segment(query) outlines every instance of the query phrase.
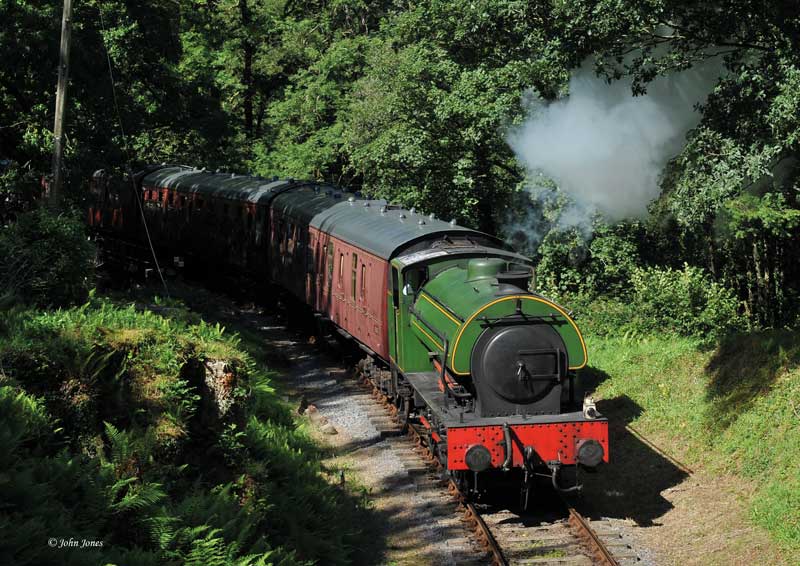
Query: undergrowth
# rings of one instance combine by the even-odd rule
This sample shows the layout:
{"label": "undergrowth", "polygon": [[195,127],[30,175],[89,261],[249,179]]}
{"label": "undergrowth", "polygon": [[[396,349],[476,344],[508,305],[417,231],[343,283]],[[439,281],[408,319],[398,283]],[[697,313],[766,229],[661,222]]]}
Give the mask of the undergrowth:
{"label": "undergrowth", "polygon": [[[363,502],[326,482],[320,472],[318,447],[295,425],[288,408],[278,400],[267,373],[260,369],[234,336],[218,325],[208,325],[175,303],[144,309],[94,298],[82,307],[51,311],[11,309],[0,315],[0,564],[235,564],[350,564],[360,544]],[[100,548],[51,548],[47,541],[52,540],[100,541]],[[214,394],[208,384],[216,378]]]}
{"label": "undergrowth", "polygon": [[800,332],[775,330],[729,337],[713,348],[696,339],[672,336],[622,337],[588,337],[592,367],[586,370],[585,380],[597,383],[596,395],[616,406],[634,407],[626,415],[608,415],[612,418],[635,421],[636,427],[657,440],[670,452],[694,468],[702,468],[710,473],[725,472],[745,478],[757,487],[747,502],[752,520],[766,528],[782,546],[795,557],[800,549]]}

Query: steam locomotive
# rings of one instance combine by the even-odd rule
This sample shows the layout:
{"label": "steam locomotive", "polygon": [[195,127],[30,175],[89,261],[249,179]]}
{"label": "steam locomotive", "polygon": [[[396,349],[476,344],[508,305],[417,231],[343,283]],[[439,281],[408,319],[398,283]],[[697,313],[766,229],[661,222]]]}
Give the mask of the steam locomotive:
{"label": "steam locomotive", "polygon": [[132,182],[116,183],[103,170],[94,174],[91,184],[94,201],[89,211],[89,224],[104,238],[125,250],[151,239],[158,256],[209,269],[240,271],[257,280],[280,285],[312,309],[321,326],[333,329],[357,343],[369,355],[360,366],[399,409],[404,418],[424,427],[430,450],[465,492],[477,493],[499,476],[521,478],[525,502],[534,476],[547,475],[558,490],[578,489],[577,479],[565,485],[565,469],[593,468],[608,460],[608,424],[590,400],[576,399],[576,371],[587,363],[587,350],[579,328],[564,308],[531,291],[535,271],[529,259],[515,252],[495,237],[380,200],[370,200],[325,183],[246,176],[181,166],[159,165],[134,174]]}

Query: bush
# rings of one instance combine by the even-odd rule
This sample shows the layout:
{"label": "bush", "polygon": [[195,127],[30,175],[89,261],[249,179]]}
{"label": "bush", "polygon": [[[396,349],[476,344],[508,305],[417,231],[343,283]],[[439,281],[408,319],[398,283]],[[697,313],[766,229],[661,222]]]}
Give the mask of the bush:
{"label": "bush", "polygon": [[600,296],[584,293],[570,298],[566,302],[581,315],[581,326],[586,332],[599,336],[616,336],[629,338],[663,332],[698,338],[704,341],[715,341],[727,334],[746,328],[746,318],[739,313],[739,302],[731,290],[713,281],[699,268],[685,265],[682,270],[667,268],[633,268],[630,276],[628,293],[622,297]]}
{"label": "bush", "polygon": [[642,330],[651,331],[659,330],[706,339],[716,339],[730,332],[744,327],[745,321],[738,311],[739,303],[734,293],[729,289],[711,280],[702,269],[685,264],[682,270],[655,268],[636,268],[631,275],[631,283],[633,290],[633,304],[636,310],[637,323]]}
{"label": "bush", "polygon": [[42,193],[42,187],[40,183],[40,173],[32,168],[23,166],[13,161],[0,159],[0,225],[5,225],[11,222],[20,214],[25,211],[34,208]]}
{"label": "bush", "polygon": [[63,306],[84,300],[92,280],[95,250],[93,244],[87,239],[83,224],[76,217],[65,214],[55,214],[45,209],[41,208],[20,215],[15,222],[0,229],[0,296],[14,297],[23,301],[41,305]]}
{"label": "bush", "polygon": [[585,225],[569,228],[556,228],[547,233],[538,249],[540,259],[537,269],[537,284],[544,294],[555,297],[566,294],[596,297],[603,295],[625,296],[632,271],[642,263],[640,250],[646,237],[640,223],[630,222],[611,226],[600,223],[591,226],[592,234],[588,233],[590,226]]}
{"label": "bush", "polygon": [[552,230],[545,237],[539,249],[541,256],[537,268],[537,290],[545,295],[556,298],[565,294],[582,294],[586,292],[586,279],[584,271],[588,253],[585,237],[576,228],[566,230]]}

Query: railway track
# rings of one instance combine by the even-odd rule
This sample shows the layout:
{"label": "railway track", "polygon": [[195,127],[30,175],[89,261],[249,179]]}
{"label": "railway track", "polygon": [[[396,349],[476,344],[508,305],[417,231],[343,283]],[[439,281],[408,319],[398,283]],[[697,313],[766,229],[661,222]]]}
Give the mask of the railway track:
{"label": "railway track", "polygon": [[[456,510],[471,529],[488,563],[498,566],[630,566],[638,563],[640,559],[624,536],[608,523],[601,521],[591,521],[584,517],[564,499],[559,500],[558,509],[542,512],[518,513],[505,508],[471,502],[460,490],[453,481],[442,482],[457,504]],[[427,450],[422,429],[409,423],[407,434],[414,444],[414,451],[428,468],[431,474],[441,475],[442,465]],[[371,395],[394,425],[399,425],[398,411],[388,398],[364,375],[359,375],[359,382]],[[398,430],[389,428],[392,433]]]}

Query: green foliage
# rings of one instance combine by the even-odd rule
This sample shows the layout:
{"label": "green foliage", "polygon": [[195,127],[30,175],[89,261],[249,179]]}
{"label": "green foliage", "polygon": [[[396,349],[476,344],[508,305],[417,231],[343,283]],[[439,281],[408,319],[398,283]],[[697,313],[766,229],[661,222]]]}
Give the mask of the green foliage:
{"label": "green foliage", "polygon": [[14,296],[25,301],[45,305],[64,305],[85,299],[93,275],[94,261],[94,247],[87,239],[84,228],[79,220],[69,215],[55,215],[44,209],[38,209],[20,215],[14,223],[0,228],[0,296]]}
{"label": "green foliage", "polygon": [[587,261],[588,252],[586,239],[580,230],[574,229],[567,230],[551,230],[544,238],[542,244],[539,248],[540,260],[537,266],[537,290],[547,296],[558,297],[569,294],[580,294],[586,291],[587,286],[583,271]]}
{"label": "green foliage", "polygon": [[631,276],[633,307],[638,312],[637,316],[639,327],[646,331],[663,331],[704,338],[717,338],[742,327],[743,322],[738,313],[738,302],[734,294],[728,289],[710,280],[701,269],[685,265],[682,270],[651,268],[646,269],[636,268]]}
{"label": "green foliage", "polygon": [[9,160],[4,160],[0,153],[0,204],[0,226],[5,226],[15,219],[18,214],[32,208],[35,204],[36,199],[41,195],[40,179],[30,165],[26,167]]}
{"label": "green foliage", "polygon": [[[359,545],[361,503],[326,481],[320,473],[318,448],[295,424],[287,407],[278,400],[266,374],[221,326],[205,324],[173,301],[161,301],[149,311],[115,304],[106,299],[94,299],[80,307],[54,311],[6,310],[0,330],[0,496],[4,510],[0,518],[0,562],[19,564],[263,564],[349,563]],[[205,362],[222,359],[236,378],[233,386],[234,410],[212,418],[214,403],[203,383]],[[47,539],[51,537],[102,540],[103,549],[49,549]],[[342,519],[347,527],[329,520],[330,516]]]}
{"label": "green foliage", "polygon": [[[245,170],[258,174],[316,178],[334,182],[491,232],[520,232],[504,229],[529,212],[536,233],[526,251],[542,259],[542,289],[552,293],[624,294],[632,265],[678,267],[685,263],[708,270],[715,281],[736,292],[750,321],[763,327],[791,324],[800,316],[798,199],[800,119],[798,24],[791,2],[774,2],[767,6],[743,0],[686,5],[674,0],[614,0],[529,3],[510,0],[396,2],[251,0],[207,3],[91,0],[76,6],[71,85],[67,118],[67,181],[75,200],[83,200],[82,184],[96,168],[120,168],[129,156],[135,163],[168,161]],[[546,204],[531,203],[519,190],[527,183],[504,139],[507,130],[525,119],[526,99],[548,102],[566,93],[570,72],[589,57],[608,79],[632,78],[635,92],[644,92],[654,78],[691,67],[719,76],[702,109],[702,121],[661,178],[662,191],[644,238],[613,226],[577,226],[569,220],[574,207],[552,186]],[[48,168],[59,16],[56,5],[16,1],[1,6],[0,57],[9,64],[0,69],[0,158],[0,194],[13,212],[27,208]],[[105,48],[112,57],[122,124],[128,143],[123,142],[106,71]],[[0,215],[5,223],[15,215],[3,210]]]}
{"label": "green foliage", "polygon": [[729,334],[746,328],[746,319],[740,314],[739,301],[731,290],[713,281],[699,268],[684,265],[682,269],[644,268],[634,267],[630,275],[630,290],[619,298],[603,296],[599,297],[585,294],[576,298],[573,304],[582,317],[582,327],[597,335],[636,337],[664,333],[696,338],[704,342],[713,343]]}
{"label": "green foliage", "polygon": [[[616,296],[627,295],[633,271],[644,262],[639,249],[646,246],[647,237],[641,225],[637,222],[623,223],[613,226],[598,221],[593,227],[583,226],[561,229],[554,227],[547,232],[536,251],[540,259],[537,268],[537,285],[540,291],[546,295],[557,297],[577,295],[591,297],[603,295]],[[557,216],[563,204],[555,203],[555,209],[545,212]]]}

